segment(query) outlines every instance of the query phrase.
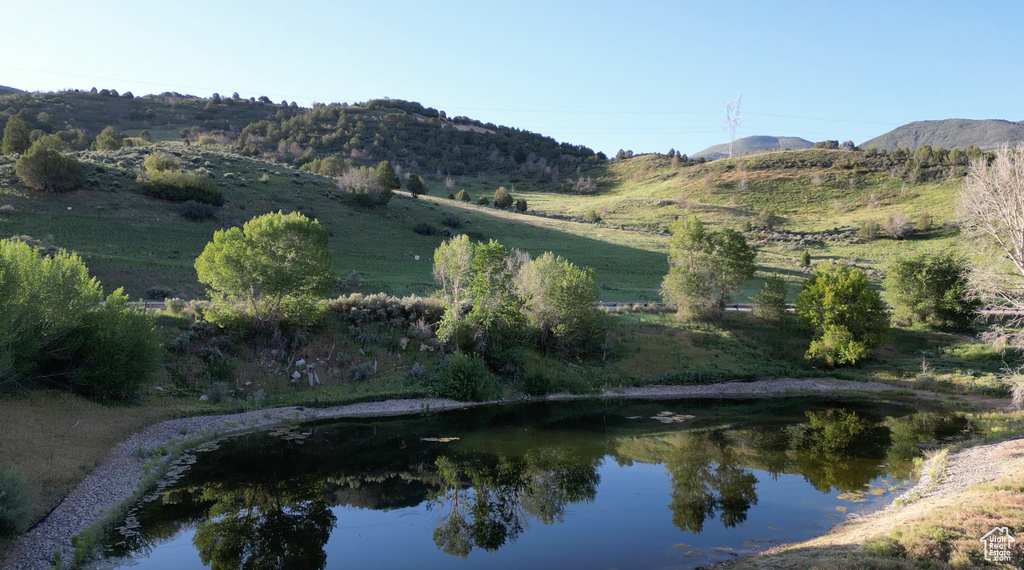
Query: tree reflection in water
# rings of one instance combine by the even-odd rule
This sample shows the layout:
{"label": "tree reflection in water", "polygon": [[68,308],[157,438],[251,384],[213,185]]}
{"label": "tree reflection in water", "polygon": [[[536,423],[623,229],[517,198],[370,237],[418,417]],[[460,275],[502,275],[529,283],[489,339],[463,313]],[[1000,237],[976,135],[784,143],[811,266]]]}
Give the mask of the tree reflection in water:
{"label": "tree reflection in water", "polygon": [[677,446],[670,456],[666,458],[665,464],[672,481],[672,499],[669,506],[673,513],[672,523],[682,530],[698,534],[703,530],[704,522],[718,513],[724,526],[728,528],[734,527],[745,521],[750,507],[757,503],[756,487],[757,479],[751,472],[736,465],[736,456],[722,431],[680,434],[676,439]]}
{"label": "tree reflection in water", "polygon": [[436,462],[442,486],[431,498],[431,504],[440,508],[440,521],[433,533],[433,541],[444,553],[465,558],[475,547],[494,552],[508,542],[514,542],[526,527],[529,516],[545,525],[563,521],[565,512],[570,505],[594,500],[600,477],[597,472],[600,458],[579,458],[564,450],[548,448],[530,452],[520,459],[501,456],[491,460],[480,458],[465,460],[441,455]]}
{"label": "tree reflection in water", "polygon": [[230,488],[218,483],[211,483],[202,489],[202,500],[215,502],[208,511],[208,518],[197,525],[193,540],[203,564],[215,570],[239,569],[266,570],[285,568],[301,570],[320,570],[326,566],[327,553],[324,548],[337,519],[324,499],[324,482],[291,480],[287,482],[262,480],[242,488]]}

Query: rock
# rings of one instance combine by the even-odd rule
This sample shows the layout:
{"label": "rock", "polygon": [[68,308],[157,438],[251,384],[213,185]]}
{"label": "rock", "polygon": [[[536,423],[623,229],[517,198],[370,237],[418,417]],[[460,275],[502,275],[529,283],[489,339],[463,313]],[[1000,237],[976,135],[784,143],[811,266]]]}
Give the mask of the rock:
{"label": "rock", "polygon": [[299,368],[305,365],[306,364],[306,360],[302,359],[299,359],[299,360],[295,362],[295,367],[298,368]]}
{"label": "rock", "polygon": [[205,395],[200,396],[199,399],[201,401],[205,401],[209,400],[209,398],[208,396],[204,394]]}
{"label": "rock", "polygon": [[292,379],[295,380],[299,379],[301,377],[301,373],[298,371],[294,371],[291,376]]}

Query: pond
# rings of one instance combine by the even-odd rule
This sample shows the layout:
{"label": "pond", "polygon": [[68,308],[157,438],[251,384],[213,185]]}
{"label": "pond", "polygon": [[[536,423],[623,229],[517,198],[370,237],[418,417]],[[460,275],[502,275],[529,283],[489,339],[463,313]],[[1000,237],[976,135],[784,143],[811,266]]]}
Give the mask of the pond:
{"label": "pond", "polygon": [[401,418],[350,420],[292,426],[231,437],[198,447],[177,460],[167,477],[139,502],[107,540],[105,568],[398,568],[687,568],[757,552],[775,545],[821,535],[833,524],[881,506],[917,473],[913,461],[925,446],[970,432],[968,421],[956,414],[921,412],[905,406],[812,399],[779,399],[764,401],[586,401],[495,406]]}

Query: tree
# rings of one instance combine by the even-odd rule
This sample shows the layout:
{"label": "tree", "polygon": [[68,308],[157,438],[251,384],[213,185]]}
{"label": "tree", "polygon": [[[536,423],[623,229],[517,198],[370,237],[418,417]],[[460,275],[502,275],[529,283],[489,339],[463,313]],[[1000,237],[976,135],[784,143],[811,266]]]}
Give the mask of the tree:
{"label": "tree", "polygon": [[[996,151],[994,160],[990,163],[983,158],[973,159],[960,194],[959,212],[963,236],[977,262],[971,268],[970,283],[975,295],[991,299],[1006,307],[1020,311],[1024,310],[1024,145],[1013,148],[1004,147]],[[1015,344],[1024,346],[1024,339],[1017,334]]]}
{"label": "tree", "polygon": [[781,277],[773,274],[766,278],[761,290],[753,297],[753,316],[764,324],[777,324],[785,317],[786,311],[785,301],[787,290],[785,282]]}
{"label": "tree", "polygon": [[0,153],[5,154],[21,154],[28,150],[31,145],[29,131],[25,122],[19,115],[12,115],[7,121],[4,130],[2,142],[0,145]]}
{"label": "tree", "polygon": [[427,193],[426,187],[421,178],[415,174],[411,174],[406,184],[408,190],[412,196],[417,197]]}
{"label": "tree", "polygon": [[277,211],[248,220],[241,229],[236,227],[217,231],[195,263],[200,283],[207,285],[214,303],[211,320],[221,323],[230,323],[239,317],[253,321],[258,326],[275,327],[283,322],[299,325],[312,324],[320,314],[320,301],[333,287],[336,277],[330,266],[327,231],[316,221],[297,213],[284,214]]}
{"label": "tree", "polygon": [[401,184],[397,176],[393,167],[388,161],[382,161],[376,165],[376,178],[381,188],[387,191],[401,189]]}
{"label": "tree", "polygon": [[511,207],[514,202],[512,195],[508,192],[506,188],[502,186],[497,189],[494,194],[494,208],[506,209]]}
{"label": "tree", "polygon": [[981,303],[978,299],[972,298],[968,290],[969,267],[962,258],[951,252],[944,252],[933,255],[919,254],[897,258],[889,266],[885,281],[885,288],[890,294],[894,308],[894,320],[904,323],[921,322],[940,329],[966,330],[971,327]]}
{"label": "tree", "polygon": [[464,202],[469,202],[472,200],[471,196],[465,189],[461,189],[455,196],[455,199]]}
{"label": "tree", "polygon": [[888,339],[890,328],[888,313],[879,293],[868,288],[867,277],[863,271],[833,262],[816,265],[813,275],[805,283],[796,300],[796,312],[801,321],[814,331],[815,337],[806,353],[805,358],[823,360],[829,365],[854,364],[868,356]]}
{"label": "tree", "polygon": [[52,147],[56,144],[51,137],[43,137],[25,152],[15,163],[15,172],[19,179],[27,186],[34,189],[51,192],[64,192],[74,190],[81,186],[83,181],[81,166],[77,158],[63,153]]}
{"label": "tree", "polygon": [[707,231],[697,217],[692,217],[688,220],[675,222],[671,228],[669,263],[670,268],[662,283],[662,293],[666,300],[677,305],[680,317],[697,320],[716,320],[720,318],[727,301],[742,282],[754,276],[756,252],[750,248],[743,236],[734,230],[726,229],[719,232]]}
{"label": "tree", "polygon": [[528,323],[540,333],[540,346],[564,353],[577,354],[585,352],[600,340],[603,327],[602,315],[595,305],[598,299],[598,293],[591,268],[581,268],[550,252],[546,252],[540,257],[525,264],[516,277],[517,291],[524,301],[523,309]]}
{"label": "tree", "polygon": [[87,267],[76,254],[61,251],[46,255],[24,243],[12,240],[1,240],[0,245],[0,387],[15,386],[22,389],[34,381],[53,386],[70,387],[92,398],[121,400],[134,398],[141,386],[158,367],[161,353],[159,339],[154,329],[152,316],[145,312],[127,307],[127,299],[119,289],[106,298],[107,304],[100,306],[103,294],[99,281],[89,276]]}
{"label": "tree", "polygon": [[124,144],[125,135],[112,126],[106,126],[96,138],[94,147],[98,150],[119,150]]}
{"label": "tree", "polygon": [[436,335],[444,342],[481,353],[493,353],[493,349],[500,348],[514,330],[520,328],[524,320],[521,312],[522,300],[515,292],[514,278],[522,262],[499,243],[493,240],[485,244],[474,244],[464,233],[441,244],[434,253],[434,276],[441,286],[445,310]]}

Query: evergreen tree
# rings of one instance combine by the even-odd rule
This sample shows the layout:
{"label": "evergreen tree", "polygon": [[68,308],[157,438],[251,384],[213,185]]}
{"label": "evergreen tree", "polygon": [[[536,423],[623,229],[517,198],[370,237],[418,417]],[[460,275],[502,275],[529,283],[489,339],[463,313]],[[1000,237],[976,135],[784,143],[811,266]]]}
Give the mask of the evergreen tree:
{"label": "evergreen tree", "polygon": [[387,190],[395,190],[401,188],[401,184],[390,162],[385,160],[380,162],[376,167],[376,178],[382,189]]}
{"label": "evergreen tree", "polygon": [[421,178],[415,174],[411,174],[406,185],[409,192],[415,197],[422,195],[427,193],[427,189]]}
{"label": "evergreen tree", "polygon": [[4,131],[2,143],[0,147],[0,153],[5,154],[22,154],[27,151],[31,145],[29,131],[26,124],[22,118],[17,115],[13,115],[7,121]]}

